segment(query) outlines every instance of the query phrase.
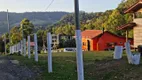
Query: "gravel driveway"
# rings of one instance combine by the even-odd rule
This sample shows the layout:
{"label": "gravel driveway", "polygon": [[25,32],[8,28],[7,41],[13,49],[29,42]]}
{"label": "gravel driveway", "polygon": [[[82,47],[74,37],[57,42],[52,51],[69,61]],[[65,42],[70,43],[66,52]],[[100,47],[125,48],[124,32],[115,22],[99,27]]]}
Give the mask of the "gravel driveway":
{"label": "gravel driveway", "polygon": [[0,56],[0,80],[35,80],[34,76],[36,76],[36,73],[32,72],[32,70],[31,70],[25,66],[21,66],[19,65],[19,61],[15,60],[11,60],[11,59],[5,56]]}

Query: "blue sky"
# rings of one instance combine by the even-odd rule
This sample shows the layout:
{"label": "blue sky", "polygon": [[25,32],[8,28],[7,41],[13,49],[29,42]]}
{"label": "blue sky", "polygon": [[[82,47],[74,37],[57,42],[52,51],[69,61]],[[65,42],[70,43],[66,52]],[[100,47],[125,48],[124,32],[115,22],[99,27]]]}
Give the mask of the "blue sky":
{"label": "blue sky", "polygon": [[[36,11],[45,11],[45,9],[46,9],[46,8],[52,0],[0,0],[0,11],[6,11],[6,9],[9,9],[10,12],[27,12],[31,11],[29,12]],[[79,0],[80,4],[80,10],[88,12],[98,12],[107,10],[111,9],[115,9],[121,1],[122,0]],[[47,11],[60,11],[73,12],[74,10],[74,0],[54,0],[53,4],[50,6],[48,10],[46,10]]]}

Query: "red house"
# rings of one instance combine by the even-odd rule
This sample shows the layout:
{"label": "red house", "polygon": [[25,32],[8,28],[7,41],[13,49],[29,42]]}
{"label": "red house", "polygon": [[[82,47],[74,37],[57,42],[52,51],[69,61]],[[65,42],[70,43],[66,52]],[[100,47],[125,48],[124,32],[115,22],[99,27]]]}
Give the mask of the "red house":
{"label": "red house", "polygon": [[[111,33],[111,32],[99,30],[86,30],[81,33],[82,37],[82,49],[86,51],[100,51],[112,49],[115,48],[113,47],[117,45],[121,46],[124,46],[125,41],[126,43],[126,38],[124,37],[118,36],[116,35]],[[133,43],[133,39],[130,39],[129,37],[130,44],[132,45]]]}
{"label": "red house", "polygon": [[[30,42],[30,46],[33,47],[35,46],[35,43],[34,42]],[[28,42],[26,44],[28,47]]]}

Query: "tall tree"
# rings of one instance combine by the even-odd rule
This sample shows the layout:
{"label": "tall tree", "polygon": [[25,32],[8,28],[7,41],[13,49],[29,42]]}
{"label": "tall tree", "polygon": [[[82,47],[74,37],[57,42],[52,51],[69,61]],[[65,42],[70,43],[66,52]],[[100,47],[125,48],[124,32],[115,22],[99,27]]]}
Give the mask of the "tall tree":
{"label": "tall tree", "polygon": [[49,31],[45,30],[38,30],[37,33],[38,41],[40,48],[42,45],[43,50],[46,49],[46,45],[45,47],[46,43],[46,39],[47,33]]}
{"label": "tall tree", "polygon": [[11,43],[14,44],[18,42],[22,39],[22,35],[20,34],[19,27],[14,27],[10,30],[11,36]]}
{"label": "tall tree", "polygon": [[112,32],[112,33],[121,35],[121,32],[117,30],[117,27],[121,25],[126,23],[124,18],[122,14],[116,9],[117,10],[114,10],[110,16],[109,15],[108,21],[106,21],[104,26],[106,30]]}
{"label": "tall tree", "polygon": [[25,18],[21,21],[20,26],[20,33],[21,31],[21,34],[23,29],[23,34],[24,38],[27,38],[28,35],[32,34],[34,29],[34,25],[30,22],[31,21],[26,18]]}

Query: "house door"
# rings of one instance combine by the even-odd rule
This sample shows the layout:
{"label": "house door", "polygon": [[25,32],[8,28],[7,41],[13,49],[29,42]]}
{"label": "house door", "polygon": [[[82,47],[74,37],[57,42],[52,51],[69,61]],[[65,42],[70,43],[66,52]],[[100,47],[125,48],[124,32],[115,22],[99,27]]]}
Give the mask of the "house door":
{"label": "house door", "polygon": [[87,48],[88,46],[88,51],[90,51],[90,42],[91,41],[87,40],[87,45],[88,43]]}

